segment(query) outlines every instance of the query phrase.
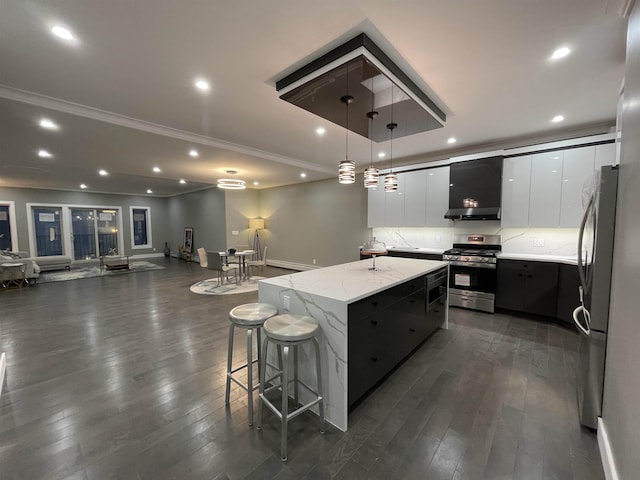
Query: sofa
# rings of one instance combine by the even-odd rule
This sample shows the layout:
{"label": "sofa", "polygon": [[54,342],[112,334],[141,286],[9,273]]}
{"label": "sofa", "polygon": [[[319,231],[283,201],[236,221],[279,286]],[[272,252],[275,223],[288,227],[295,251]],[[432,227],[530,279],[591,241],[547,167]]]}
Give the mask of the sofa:
{"label": "sofa", "polygon": [[63,269],[70,270],[72,260],[69,256],[59,255],[50,256],[36,257],[32,259],[39,265],[41,271],[61,270]]}
{"label": "sofa", "polygon": [[28,257],[28,253],[24,252],[10,252],[2,251],[0,254],[0,284],[4,285],[8,282],[15,279],[15,270],[9,267],[5,267],[6,264],[12,264],[19,263],[24,264],[24,278],[30,282],[28,283],[35,283],[37,278],[38,278],[41,270],[36,260]]}

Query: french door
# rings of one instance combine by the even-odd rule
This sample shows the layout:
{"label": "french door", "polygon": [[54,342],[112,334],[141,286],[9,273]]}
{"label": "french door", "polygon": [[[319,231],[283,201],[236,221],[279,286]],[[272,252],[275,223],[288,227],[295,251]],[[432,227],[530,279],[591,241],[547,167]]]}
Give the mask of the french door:
{"label": "french door", "polygon": [[111,209],[87,208],[71,208],[70,210],[74,258],[76,260],[90,260],[107,254],[111,251],[118,252],[118,211]]}

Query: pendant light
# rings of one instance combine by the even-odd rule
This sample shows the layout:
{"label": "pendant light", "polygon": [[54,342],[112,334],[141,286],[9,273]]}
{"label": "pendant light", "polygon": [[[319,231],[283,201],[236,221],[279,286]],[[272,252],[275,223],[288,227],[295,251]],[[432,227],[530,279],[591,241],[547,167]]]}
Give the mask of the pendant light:
{"label": "pendant light", "polygon": [[398,190],[398,178],[397,174],[393,173],[392,166],[393,152],[392,148],[393,144],[393,131],[398,125],[393,122],[393,85],[392,83],[391,102],[391,122],[386,126],[390,131],[390,168],[389,173],[386,174],[384,178],[384,193],[394,192]]}
{"label": "pendant light", "polygon": [[355,181],[355,162],[349,160],[348,155],[349,120],[349,105],[353,102],[354,98],[348,94],[349,80],[349,65],[347,64],[346,80],[347,84],[346,90],[347,94],[341,97],[340,101],[345,104],[346,118],[345,128],[346,146],[345,160],[339,162],[339,184],[353,184]]}
{"label": "pendant light", "polygon": [[374,110],[375,106],[374,105],[373,77],[371,79],[371,110],[366,114],[369,119],[370,127],[369,131],[371,152],[370,153],[370,166],[364,170],[364,188],[374,188],[378,186],[379,176],[379,169],[373,166],[373,120],[378,117],[378,112]]}
{"label": "pendant light", "polygon": [[[217,187],[223,189],[240,190],[246,188],[245,181],[235,178],[223,178],[217,180]],[[237,174],[237,171],[233,170],[228,170],[224,171],[229,175],[233,175]]]}

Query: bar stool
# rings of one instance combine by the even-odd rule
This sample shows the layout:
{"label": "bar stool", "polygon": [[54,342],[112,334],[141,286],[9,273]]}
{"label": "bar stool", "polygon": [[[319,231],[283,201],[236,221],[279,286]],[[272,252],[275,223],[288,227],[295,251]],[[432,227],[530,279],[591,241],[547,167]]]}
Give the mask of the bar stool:
{"label": "bar stool", "polygon": [[[320,351],[316,335],[319,329],[319,325],[317,321],[309,316],[288,314],[273,316],[265,321],[263,328],[266,336],[263,342],[260,371],[259,404],[257,429],[261,430],[263,404],[267,406],[281,421],[281,461],[287,461],[287,428],[288,422],[310,408],[317,404],[319,411],[321,434],[325,431],[324,407],[323,400]],[[315,391],[298,378],[298,346],[311,341],[315,349],[317,384],[317,391]],[[317,398],[304,405],[300,405],[294,412],[289,413],[288,404],[288,386],[292,381],[294,385],[294,402],[298,407],[298,383],[304,387]],[[270,342],[276,344],[281,357],[279,371],[271,379],[266,379],[266,363],[268,346]],[[266,397],[266,393],[277,388],[281,388],[281,411]],[[294,360],[294,375],[292,380],[289,376],[289,348],[293,346]],[[266,382],[270,383],[280,376],[280,384],[265,388]]]}
{"label": "bar stool", "polygon": [[[253,384],[253,363],[257,363],[261,357],[261,343],[260,330],[266,320],[278,313],[277,308],[271,304],[261,303],[250,303],[237,306],[229,312],[229,318],[230,322],[228,346],[228,360],[227,364],[225,404],[229,405],[230,389],[231,382],[232,380],[248,393],[248,418],[249,426],[253,426],[253,392],[258,386]],[[246,363],[232,370],[233,353],[234,333],[236,327],[247,329],[247,338],[246,351],[247,359]],[[234,374],[245,368],[247,369],[247,383],[245,384],[234,377]],[[257,330],[257,343],[258,355],[257,359],[253,360],[253,329]],[[260,365],[258,362],[258,372],[260,375]]]}

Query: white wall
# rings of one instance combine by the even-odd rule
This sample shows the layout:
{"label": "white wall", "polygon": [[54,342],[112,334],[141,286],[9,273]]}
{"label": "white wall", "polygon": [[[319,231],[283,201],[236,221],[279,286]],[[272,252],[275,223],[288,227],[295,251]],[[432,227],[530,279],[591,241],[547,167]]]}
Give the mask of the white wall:
{"label": "white wall", "polygon": [[639,306],[640,264],[638,253],[638,240],[640,236],[640,224],[638,213],[640,202],[640,88],[640,2],[636,3],[629,20],[627,44],[624,99],[622,117],[621,156],[617,207],[609,330],[605,376],[603,412],[603,422],[607,430],[614,461],[620,480],[640,478],[640,310]]}

